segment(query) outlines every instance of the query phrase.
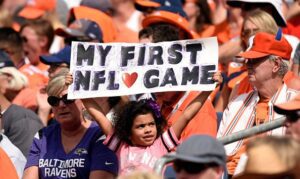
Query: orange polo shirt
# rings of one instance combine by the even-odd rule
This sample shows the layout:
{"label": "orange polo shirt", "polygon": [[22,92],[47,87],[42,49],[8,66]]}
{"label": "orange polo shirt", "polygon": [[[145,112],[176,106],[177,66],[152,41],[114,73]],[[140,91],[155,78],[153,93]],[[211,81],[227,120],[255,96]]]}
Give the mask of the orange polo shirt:
{"label": "orange polo shirt", "polygon": [[[192,120],[189,123],[183,131],[181,136],[181,140],[184,140],[190,136],[196,134],[204,134],[216,137],[217,131],[217,119],[216,112],[214,108],[210,99],[207,99],[202,107]],[[187,106],[198,96],[199,92],[194,91],[189,93],[188,95],[182,103],[174,113],[170,114],[172,110],[168,110],[169,112],[170,113],[165,112],[163,113],[164,117],[168,120],[168,124],[171,125],[175,123],[178,119],[180,115],[182,115]],[[173,105],[173,109],[176,106],[177,102]]]}

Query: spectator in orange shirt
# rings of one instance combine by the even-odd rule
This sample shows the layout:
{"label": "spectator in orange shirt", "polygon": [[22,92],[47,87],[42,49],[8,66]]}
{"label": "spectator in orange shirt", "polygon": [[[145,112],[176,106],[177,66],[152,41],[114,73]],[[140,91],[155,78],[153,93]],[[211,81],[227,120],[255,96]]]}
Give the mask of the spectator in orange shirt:
{"label": "spectator in orange shirt", "polygon": [[[49,54],[49,50],[53,40],[54,36],[54,30],[50,22],[49,21],[40,19],[41,20],[38,20],[30,21],[22,26],[20,32],[21,36],[23,40],[23,46],[25,54],[30,62],[30,64],[34,65],[37,69],[31,69],[30,73],[36,73],[44,75],[45,77],[49,76],[47,71],[49,67],[46,65],[40,62],[39,57],[41,55],[45,55]],[[46,81],[43,83],[45,84],[48,82]]]}
{"label": "spectator in orange shirt", "polygon": [[[18,94],[13,100],[13,104],[17,104],[34,111],[37,111],[38,108],[37,101],[33,99],[37,98],[36,97],[36,92],[35,87],[41,85],[39,84],[44,84],[44,79],[46,78],[42,75],[40,74],[28,73],[31,71],[28,69],[33,69],[37,68],[32,65],[28,64],[25,63],[25,57],[23,48],[22,44],[23,44],[20,34],[11,28],[0,28],[0,49],[6,52],[16,68],[23,74],[28,78],[28,80],[29,85],[27,85],[33,87],[31,88],[27,87],[21,90]],[[34,85],[37,84],[39,85]]]}
{"label": "spectator in orange shirt", "polygon": [[222,20],[216,24],[213,24],[213,13],[209,4],[207,0],[185,0],[184,7],[183,5],[184,10],[187,14],[189,21],[190,25],[190,29],[193,30],[198,33],[201,38],[216,36],[218,37],[218,40],[221,44],[229,40],[230,37],[229,26],[226,20]]}

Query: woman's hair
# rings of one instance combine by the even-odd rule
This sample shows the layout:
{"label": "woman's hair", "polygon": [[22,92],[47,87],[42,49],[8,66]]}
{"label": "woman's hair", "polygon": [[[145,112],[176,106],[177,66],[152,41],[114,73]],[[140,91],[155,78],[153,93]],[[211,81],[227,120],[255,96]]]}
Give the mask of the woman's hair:
{"label": "woman's hair", "polygon": [[247,149],[248,151],[253,148],[266,145],[267,146],[269,146],[274,149],[274,151],[277,155],[278,157],[283,163],[286,168],[287,169],[291,169],[297,165],[300,161],[300,152],[299,154],[300,149],[300,145],[297,141],[290,137],[284,136],[266,136],[264,137],[259,137],[252,140],[247,144]]}
{"label": "woman's hair", "polygon": [[43,36],[47,37],[48,41],[46,46],[47,50],[49,50],[54,39],[54,29],[50,21],[42,19],[37,19],[39,20],[26,21],[28,22],[21,26],[20,33],[25,27],[29,27],[31,28],[35,31],[38,36]]}
{"label": "woman's hair", "polygon": [[[266,12],[259,9],[256,9],[249,12],[244,19],[244,21],[242,27],[242,31],[241,36],[244,32],[244,27],[246,22],[249,21],[250,21],[258,27],[258,31],[272,34],[276,34],[279,28],[274,19],[271,15]],[[254,35],[253,33],[252,35]]]}
{"label": "woman's hair", "polygon": [[9,49],[10,50],[21,55],[22,55],[23,52],[22,39],[19,33],[20,32],[15,31],[13,28],[9,27],[1,27],[0,30],[0,42],[1,46],[8,47]]}
{"label": "woman's hair", "polygon": [[[289,60],[285,59],[282,59],[280,65],[278,72],[278,75],[282,77],[284,77],[287,72],[288,72],[290,64],[289,65]],[[271,55],[269,57],[270,62],[271,61],[276,61],[276,60],[278,57],[279,56]]]}
{"label": "woman's hair", "polygon": [[113,120],[116,135],[123,141],[130,145],[132,145],[132,143],[130,139],[131,134],[132,135],[131,131],[135,118],[139,115],[150,114],[148,113],[152,114],[153,118],[154,118],[157,130],[157,137],[161,135],[166,125],[166,121],[162,116],[160,113],[159,109],[155,106],[153,106],[154,103],[158,106],[153,100],[142,100],[138,101],[132,101],[126,104],[123,108],[116,112],[116,114]]}
{"label": "woman's hair", "polygon": [[10,76],[11,76],[9,83],[8,89],[11,90],[15,91],[19,91],[26,87],[28,84],[28,78],[22,73],[17,69],[14,67],[5,67],[0,69],[0,73],[4,73],[9,75]]}
{"label": "woman's hair", "polygon": [[195,2],[198,7],[200,12],[196,19],[196,27],[195,27],[197,32],[201,32],[203,30],[204,26],[208,24],[212,24],[212,22],[211,11],[208,3],[207,0],[196,0]]}
{"label": "woman's hair", "polygon": [[60,93],[66,89],[65,78],[66,74],[70,73],[68,68],[62,68],[58,74],[57,74],[52,78],[50,80],[47,86],[46,91],[49,97],[50,96],[59,96]]}

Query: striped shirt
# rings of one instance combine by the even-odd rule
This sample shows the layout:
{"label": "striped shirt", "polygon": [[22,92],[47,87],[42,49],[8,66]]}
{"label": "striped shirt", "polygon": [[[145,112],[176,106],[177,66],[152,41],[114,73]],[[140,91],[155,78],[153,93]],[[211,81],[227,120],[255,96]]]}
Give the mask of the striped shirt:
{"label": "striped shirt", "polygon": [[119,160],[119,171],[120,175],[126,175],[134,170],[145,171],[152,171],[155,163],[159,158],[171,151],[179,144],[178,140],[174,132],[172,127],[171,127],[155,140],[151,146],[144,147],[136,146],[132,146],[120,140],[115,134],[107,136],[107,137],[104,143],[109,148],[115,152]]}
{"label": "striped shirt", "polygon": [[[228,135],[245,129],[250,128],[254,125],[256,114],[256,107],[259,100],[259,96],[258,92],[254,90],[246,94],[243,94],[239,96],[230,103],[227,108],[224,112],[222,122],[221,122],[217,137],[223,137]],[[270,100],[268,103],[268,112],[265,123],[281,117],[282,115],[275,113],[273,109],[274,104],[278,104],[283,103],[292,99],[298,92],[294,90],[290,89],[284,84],[282,86]],[[228,163],[230,163],[231,159],[235,159],[235,155],[239,155],[241,149],[244,144],[245,140],[241,140],[227,145],[226,144],[225,148],[228,158]],[[269,135],[285,135],[285,127],[281,127],[268,132],[266,133]],[[238,160],[234,162],[237,164]]]}

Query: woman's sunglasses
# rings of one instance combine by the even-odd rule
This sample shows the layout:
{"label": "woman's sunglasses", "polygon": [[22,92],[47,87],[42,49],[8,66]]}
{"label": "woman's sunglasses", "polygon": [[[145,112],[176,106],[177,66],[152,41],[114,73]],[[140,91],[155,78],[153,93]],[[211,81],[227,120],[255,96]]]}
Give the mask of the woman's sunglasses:
{"label": "woman's sunglasses", "polygon": [[175,160],[173,164],[173,167],[176,173],[178,173],[182,170],[183,170],[190,174],[197,174],[207,169],[208,168],[216,166],[216,164],[201,164],[197,163],[185,162],[177,160],[177,161]]}
{"label": "woman's sunglasses", "polygon": [[53,106],[58,106],[60,102],[61,99],[65,105],[66,103],[66,105],[74,103],[75,100],[71,100],[67,99],[67,94],[63,95],[61,98],[54,96],[49,96],[47,100],[50,105]]}

